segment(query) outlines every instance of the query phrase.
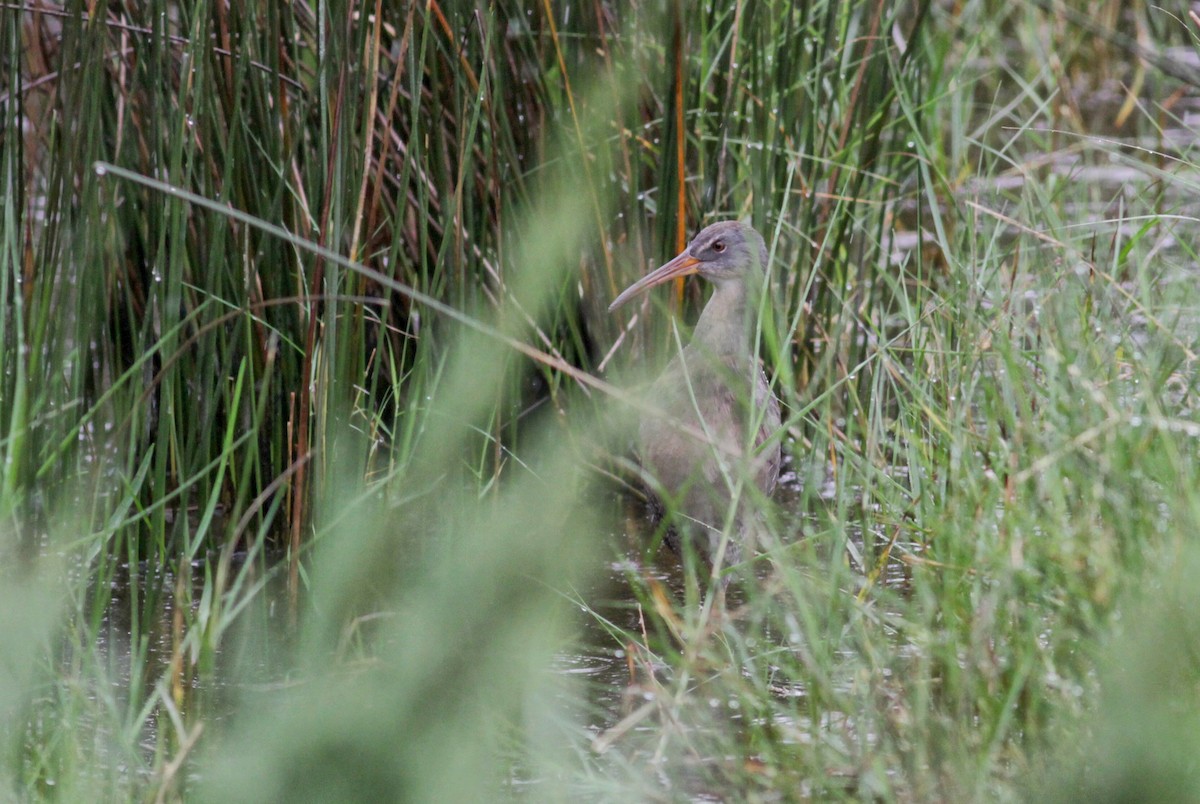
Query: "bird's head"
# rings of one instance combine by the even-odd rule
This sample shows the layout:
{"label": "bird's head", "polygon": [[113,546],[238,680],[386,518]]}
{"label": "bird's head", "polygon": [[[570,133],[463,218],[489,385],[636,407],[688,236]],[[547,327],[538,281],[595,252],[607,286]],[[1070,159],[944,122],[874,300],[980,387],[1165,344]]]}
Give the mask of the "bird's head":
{"label": "bird's head", "polygon": [[684,251],[670,261],[633,284],[620,294],[609,307],[610,313],[637,295],[653,287],[679,277],[697,273],[715,283],[743,280],[751,271],[762,273],[767,265],[767,249],[762,236],[749,224],[738,221],[723,221],[710,225],[697,234]]}

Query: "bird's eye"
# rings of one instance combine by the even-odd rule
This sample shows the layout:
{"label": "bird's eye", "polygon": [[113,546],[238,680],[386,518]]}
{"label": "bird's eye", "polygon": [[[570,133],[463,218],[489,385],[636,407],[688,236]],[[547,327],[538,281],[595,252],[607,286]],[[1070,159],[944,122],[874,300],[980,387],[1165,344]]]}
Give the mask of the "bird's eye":
{"label": "bird's eye", "polygon": [[722,241],[718,240],[713,243],[712,248],[715,252],[720,253],[724,252],[726,249],[726,244]]}

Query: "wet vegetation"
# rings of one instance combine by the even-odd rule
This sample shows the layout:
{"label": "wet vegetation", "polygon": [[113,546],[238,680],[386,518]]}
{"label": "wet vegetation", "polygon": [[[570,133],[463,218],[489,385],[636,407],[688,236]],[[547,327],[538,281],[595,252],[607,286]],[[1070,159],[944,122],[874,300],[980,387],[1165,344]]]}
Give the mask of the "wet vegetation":
{"label": "wet vegetation", "polygon": [[[1197,417],[1199,20],[1130,2],[602,2],[232,3],[110,2],[0,5],[0,556],[0,785],[15,799],[493,800],[499,797],[617,800],[1191,800],[1200,794],[1200,596],[1200,421]],[[630,390],[664,363],[705,298],[694,282],[607,314],[612,297],[711,221],[748,218],[766,237],[773,265],[758,347],[784,408],[785,490],[760,505],[770,533],[734,574],[724,611],[704,582],[683,579],[626,490],[630,422],[645,411]]]}

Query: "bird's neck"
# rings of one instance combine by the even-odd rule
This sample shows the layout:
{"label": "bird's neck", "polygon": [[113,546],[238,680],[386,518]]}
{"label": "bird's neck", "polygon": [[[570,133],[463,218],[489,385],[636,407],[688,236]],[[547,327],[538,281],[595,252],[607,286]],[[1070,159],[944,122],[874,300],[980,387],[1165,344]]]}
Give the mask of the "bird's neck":
{"label": "bird's neck", "polygon": [[715,283],[715,290],[701,314],[694,331],[692,345],[716,358],[736,358],[747,357],[752,354],[752,346],[755,306],[752,301],[757,299],[758,288],[747,287],[749,282],[738,280]]}

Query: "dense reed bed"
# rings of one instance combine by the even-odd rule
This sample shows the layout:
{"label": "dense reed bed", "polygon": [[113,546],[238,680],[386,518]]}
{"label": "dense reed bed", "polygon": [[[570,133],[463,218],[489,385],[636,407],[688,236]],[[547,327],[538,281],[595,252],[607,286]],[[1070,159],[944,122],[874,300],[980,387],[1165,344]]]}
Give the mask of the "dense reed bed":
{"label": "dense reed bed", "polygon": [[[490,800],[499,797],[678,800],[1194,799],[1200,789],[1200,635],[1193,620],[1200,515],[1196,215],[1200,21],[1147,5],[1116,2],[605,2],[233,3],[108,2],[0,4],[0,305],[0,667],[0,781],[15,799]],[[746,217],[766,236],[773,260],[758,347],[783,406],[787,490],[759,506],[771,527],[759,554],[740,567],[724,613],[709,590],[671,575],[651,533],[623,534],[621,481],[639,382],[669,355],[704,299],[695,283],[609,316],[605,308],[622,287],[679,250],[705,222]]]}

